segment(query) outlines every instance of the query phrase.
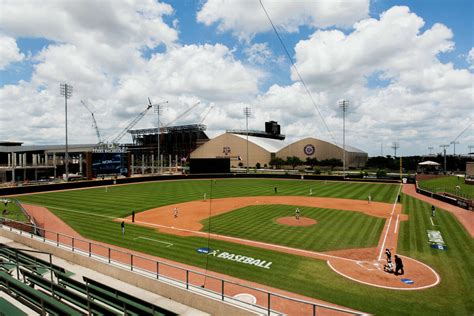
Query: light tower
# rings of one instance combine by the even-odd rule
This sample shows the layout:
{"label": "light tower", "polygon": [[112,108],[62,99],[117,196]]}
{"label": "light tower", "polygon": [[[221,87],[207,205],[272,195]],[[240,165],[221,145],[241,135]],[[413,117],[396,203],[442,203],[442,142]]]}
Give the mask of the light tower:
{"label": "light tower", "polygon": [[246,171],[247,175],[249,171],[249,159],[248,140],[248,119],[251,115],[251,108],[249,107],[245,107],[243,110],[243,114],[245,115],[246,119]]}
{"label": "light tower", "polygon": [[347,110],[349,105],[349,101],[347,100],[341,100],[340,99],[339,104],[342,109],[343,113],[343,176],[345,179],[346,167],[346,161],[345,152],[346,154],[345,145],[345,113]]}
{"label": "light tower", "polygon": [[152,106],[154,106],[154,110],[156,114],[157,112],[157,161],[157,167],[158,173],[161,173],[160,158],[160,115],[163,109],[162,109],[161,105],[164,104],[168,103],[168,101],[163,102],[152,105],[150,98],[148,98],[150,108]]}
{"label": "light tower", "polygon": [[394,148],[394,158],[396,158],[396,153],[398,148],[400,148],[399,143],[397,142],[393,142],[392,146],[391,147],[393,150]]}
{"label": "light tower", "polygon": [[429,147],[428,148],[430,152],[429,151],[429,156],[433,155],[432,154],[432,149],[433,149],[435,148],[431,146]]}
{"label": "light tower", "polygon": [[459,144],[459,141],[451,141],[450,144],[453,144],[453,156],[457,155],[456,154],[455,147],[456,149],[456,144]]}
{"label": "light tower", "polygon": [[468,154],[471,155],[472,155],[472,150],[474,147],[474,145],[470,145],[468,146],[469,150]]}
{"label": "light tower", "polygon": [[66,179],[64,180],[68,181],[69,177],[68,173],[69,171],[68,166],[69,162],[68,145],[68,133],[67,112],[67,99],[71,98],[73,90],[72,86],[65,83],[61,83],[60,86],[60,92],[61,96],[64,96],[65,100],[65,169]]}
{"label": "light tower", "polygon": [[447,172],[446,163],[446,148],[450,146],[448,145],[440,145],[441,149],[442,147],[444,151],[444,174],[448,173]]}

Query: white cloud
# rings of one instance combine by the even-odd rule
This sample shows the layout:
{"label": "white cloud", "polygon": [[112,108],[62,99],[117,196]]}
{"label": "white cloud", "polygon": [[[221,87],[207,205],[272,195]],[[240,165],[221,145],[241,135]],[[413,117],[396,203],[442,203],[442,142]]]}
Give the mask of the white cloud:
{"label": "white cloud", "polygon": [[4,35],[0,35],[0,71],[5,69],[10,63],[22,61],[26,57],[20,51],[16,43],[15,39]]}
{"label": "white cloud", "polygon": [[272,58],[273,55],[271,51],[268,46],[268,43],[256,43],[254,44],[249,46],[244,49],[244,53],[247,57],[249,62],[255,64],[263,64],[265,63]]}
{"label": "white cloud", "polygon": [[[415,69],[423,69],[437,62],[437,55],[452,49],[454,44],[450,41],[453,33],[444,25],[436,24],[422,34],[420,30],[424,25],[424,21],[414,13],[410,13],[408,7],[393,7],[380,16],[380,20],[372,19],[362,20],[354,25],[355,30],[347,35],[338,30],[322,31],[317,31],[307,40],[300,41],[296,46],[296,64],[303,78],[315,87],[323,89],[336,86],[343,88],[353,85],[363,86],[367,77],[379,71],[384,79],[398,78],[402,73]],[[292,78],[295,80],[299,79],[293,71]]]}
{"label": "white cloud", "polygon": [[[279,28],[289,32],[297,32],[299,27],[305,25],[309,25],[315,27],[320,27],[337,26],[348,27],[360,19],[368,16],[369,0],[338,1],[328,0],[309,1],[273,0],[269,1],[261,0],[264,5],[274,24]],[[241,39],[248,40],[258,33],[268,31],[272,28],[259,2],[252,0],[235,1],[217,0],[208,0],[197,14],[197,20],[206,25],[218,24],[218,29],[222,31],[231,31]]]}
{"label": "white cloud", "polygon": [[471,69],[474,69],[474,48],[470,48],[472,49],[470,50],[466,59],[469,65],[470,70]]}

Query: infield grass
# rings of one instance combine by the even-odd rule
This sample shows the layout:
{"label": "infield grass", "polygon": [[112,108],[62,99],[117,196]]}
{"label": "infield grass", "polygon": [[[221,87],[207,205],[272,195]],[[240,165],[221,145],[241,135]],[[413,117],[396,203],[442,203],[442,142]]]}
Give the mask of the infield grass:
{"label": "infield grass", "polygon": [[[199,237],[181,237],[159,233],[152,229],[127,224],[125,237],[121,237],[120,224],[111,219],[130,215],[132,210],[138,211],[181,202],[201,199],[204,193],[213,198],[244,196],[273,195],[273,187],[278,186],[278,195],[308,195],[310,186],[314,196],[337,197],[365,200],[370,192],[373,200],[390,203],[395,200],[399,186],[395,185],[375,184],[255,179],[251,180],[218,180],[174,181],[109,187],[107,191],[103,188],[68,191],[22,196],[21,201],[46,206],[85,237],[169,259],[297,293],[350,307],[370,313],[384,315],[472,315],[474,311],[472,282],[474,270],[472,255],[474,251],[473,241],[464,229],[450,213],[438,208],[436,223],[448,246],[448,251],[432,250],[427,242],[426,229],[432,229],[427,204],[416,199],[402,195],[404,210],[409,216],[409,220],[400,223],[399,252],[419,260],[433,267],[441,276],[441,284],[435,288],[419,291],[397,291],[377,288],[356,283],[334,273],[324,261],[276,252],[268,250]],[[205,247],[261,259],[272,263],[271,269],[264,269],[197,253],[196,248]],[[145,239],[135,239],[142,237],[173,243],[173,247]],[[341,234],[342,228],[335,226],[334,230]]]}
{"label": "infield grass", "polygon": [[218,215],[202,221],[203,227],[202,231],[208,232],[210,227],[213,233],[274,244],[314,251],[323,251],[356,248],[376,247],[385,222],[383,218],[374,217],[357,212],[331,209],[307,207],[299,207],[302,216],[316,220],[317,224],[307,227],[282,225],[276,222],[276,218],[294,216],[295,206],[283,205],[261,205],[257,206],[249,206],[230,212]]}

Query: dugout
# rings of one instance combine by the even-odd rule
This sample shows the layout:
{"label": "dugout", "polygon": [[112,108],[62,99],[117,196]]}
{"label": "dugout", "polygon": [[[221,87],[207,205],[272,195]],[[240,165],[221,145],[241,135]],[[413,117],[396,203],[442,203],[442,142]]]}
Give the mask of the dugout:
{"label": "dugout", "polygon": [[215,173],[230,173],[230,158],[193,158],[189,160],[190,174]]}

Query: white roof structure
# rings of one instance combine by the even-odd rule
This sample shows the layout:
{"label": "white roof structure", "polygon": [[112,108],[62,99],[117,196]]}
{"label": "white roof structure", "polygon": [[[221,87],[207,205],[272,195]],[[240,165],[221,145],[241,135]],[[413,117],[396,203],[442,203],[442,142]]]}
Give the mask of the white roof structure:
{"label": "white roof structure", "polygon": [[[251,136],[247,136],[249,141],[256,145],[261,147],[271,153],[275,153],[277,152],[289,144],[290,143],[280,140],[267,138]],[[245,140],[247,139],[246,135],[235,134],[231,134],[237,137],[241,138]]]}
{"label": "white roof structure", "polygon": [[440,166],[440,164],[436,162],[432,161],[425,161],[418,164],[420,166]]}

